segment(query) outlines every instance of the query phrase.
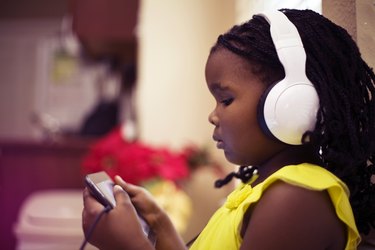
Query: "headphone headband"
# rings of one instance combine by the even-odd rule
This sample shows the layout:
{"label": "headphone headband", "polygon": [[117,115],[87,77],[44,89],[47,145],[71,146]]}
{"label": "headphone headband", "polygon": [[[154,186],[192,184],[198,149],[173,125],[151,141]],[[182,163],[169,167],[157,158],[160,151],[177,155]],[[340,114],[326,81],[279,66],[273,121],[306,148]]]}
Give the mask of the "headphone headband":
{"label": "headphone headband", "polygon": [[293,23],[287,18],[287,16],[280,11],[275,10],[273,11],[266,11],[260,14],[262,16],[269,22],[270,26],[270,33],[280,61],[283,65],[286,76],[292,81],[288,82],[300,81],[309,82],[305,74],[306,60],[306,54],[304,49],[303,44],[297,29]]}
{"label": "headphone headband", "polygon": [[267,20],[270,25],[270,30],[273,42],[275,44],[276,50],[286,47],[300,46],[303,47],[302,41],[299,36],[298,30],[296,28],[282,12],[278,11],[266,11],[259,14]]}

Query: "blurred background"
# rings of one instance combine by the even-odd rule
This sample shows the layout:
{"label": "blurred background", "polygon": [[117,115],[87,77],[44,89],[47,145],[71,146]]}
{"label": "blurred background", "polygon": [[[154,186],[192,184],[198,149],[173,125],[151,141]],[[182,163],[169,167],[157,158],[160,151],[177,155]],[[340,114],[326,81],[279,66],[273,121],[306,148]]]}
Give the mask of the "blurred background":
{"label": "blurred background", "polygon": [[[322,0],[261,1],[257,0],[191,0],[187,1],[115,0],[1,0],[0,5],[0,199],[1,209],[0,242],[3,249],[27,249],[26,242],[21,248],[17,242],[38,238],[19,227],[22,207],[28,197],[37,192],[49,190],[71,190],[81,192],[83,185],[83,176],[89,172],[104,170],[112,174],[121,174],[124,178],[143,185],[161,195],[160,202],[171,207],[179,205],[167,204],[163,196],[182,191],[178,197],[185,201],[180,203],[187,208],[185,214],[176,215],[176,222],[181,224],[180,231],[186,241],[192,238],[200,231],[212,213],[231,190],[232,185],[220,191],[213,188],[213,181],[236,167],[227,163],[212,141],[211,137],[213,128],[208,122],[208,115],[214,106],[214,101],[206,88],[204,76],[204,65],[210,49],[218,36],[235,24],[246,20],[253,14],[265,9],[286,7],[314,9],[347,29],[357,42],[366,61],[374,68],[375,62],[375,2],[371,0]],[[137,166],[145,163],[125,157],[129,152],[146,154],[148,169],[140,171]]]}

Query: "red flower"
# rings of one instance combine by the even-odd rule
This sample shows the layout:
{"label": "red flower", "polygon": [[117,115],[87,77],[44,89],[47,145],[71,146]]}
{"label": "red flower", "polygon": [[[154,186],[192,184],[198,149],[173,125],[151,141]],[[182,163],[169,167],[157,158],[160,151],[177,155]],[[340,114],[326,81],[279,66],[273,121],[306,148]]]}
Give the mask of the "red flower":
{"label": "red flower", "polygon": [[90,173],[104,170],[112,177],[119,175],[126,181],[134,184],[138,184],[151,178],[160,177],[169,180],[175,181],[187,177],[189,173],[189,169],[187,161],[186,154],[173,152],[165,148],[155,148],[145,145],[138,141],[128,142],[122,139],[119,127],[95,143],[91,148],[87,156],[84,158],[82,166],[85,173]]}

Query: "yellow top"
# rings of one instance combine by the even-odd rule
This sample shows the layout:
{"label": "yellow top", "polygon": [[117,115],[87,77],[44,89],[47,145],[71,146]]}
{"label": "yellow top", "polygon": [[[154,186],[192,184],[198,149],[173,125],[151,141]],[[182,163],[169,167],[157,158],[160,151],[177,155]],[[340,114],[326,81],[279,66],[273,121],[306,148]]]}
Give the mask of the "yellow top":
{"label": "yellow top", "polygon": [[201,250],[234,249],[239,249],[243,240],[240,234],[240,228],[243,217],[250,204],[256,203],[261,197],[265,190],[273,183],[279,179],[287,183],[313,190],[322,191],[326,189],[336,210],[337,216],[347,225],[347,242],[345,250],[351,250],[356,249],[360,241],[360,237],[356,227],[354,217],[348,197],[349,193],[347,186],[337,177],[327,170],[319,166],[306,163],[301,164],[285,166],[271,175],[265,180],[257,185],[253,188],[248,184],[241,184],[228,196],[224,205],[217,210],[190,249],[193,250],[197,249]]}

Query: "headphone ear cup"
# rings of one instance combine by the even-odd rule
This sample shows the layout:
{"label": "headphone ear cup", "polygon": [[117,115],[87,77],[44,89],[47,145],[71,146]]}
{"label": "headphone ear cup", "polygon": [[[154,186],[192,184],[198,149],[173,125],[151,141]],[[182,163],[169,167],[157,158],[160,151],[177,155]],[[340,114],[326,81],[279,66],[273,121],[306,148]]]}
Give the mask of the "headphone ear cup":
{"label": "headphone ear cup", "polygon": [[258,121],[263,132],[267,135],[271,135],[272,138],[276,138],[280,141],[292,145],[298,145],[302,144],[302,139],[303,135],[306,131],[313,130],[315,126],[317,110],[319,106],[319,99],[316,91],[314,87],[309,81],[305,82],[299,82],[289,83],[287,78],[268,88],[260,99],[258,106]]}

